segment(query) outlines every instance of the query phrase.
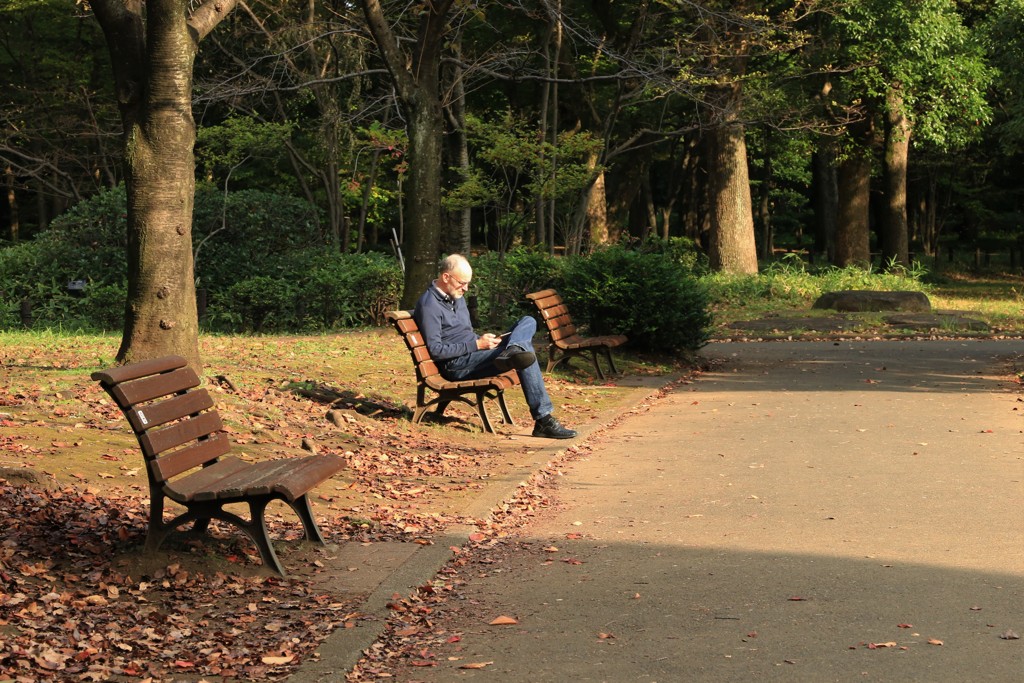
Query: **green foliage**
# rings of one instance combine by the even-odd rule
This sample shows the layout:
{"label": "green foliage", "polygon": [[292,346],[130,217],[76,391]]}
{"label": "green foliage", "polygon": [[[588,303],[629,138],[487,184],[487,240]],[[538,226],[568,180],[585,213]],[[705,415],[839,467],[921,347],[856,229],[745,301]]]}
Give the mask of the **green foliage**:
{"label": "green foliage", "polygon": [[225,184],[230,178],[241,179],[254,172],[246,167],[254,158],[267,159],[283,156],[286,144],[295,127],[294,123],[277,124],[258,121],[254,118],[232,115],[219,124],[200,127],[197,132],[196,156],[198,168],[209,178],[222,178]]}
{"label": "green foliage", "polygon": [[710,272],[710,264],[707,256],[692,238],[684,237],[672,237],[665,239],[658,236],[650,236],[634,247],[642,253],[650,253],[663,254],[680,266],[691,275],[700,275]]}
{"label": "green foliage", "polygon": [[636,251],[619,245],[599,250],[586,257],[572,257],[567,262],[560,291],[572,310],[574,319],[585,324],[592,335],[620,333],[629,336],[631,347],[662,352],[694,351],[708,342],[712,320],[707,305],[707,296],[704,287],[692,273],[666,254]]}
{"label": "green foliage", "polygon": [[304,329],[322,329],[353,328],[371,324],[378,325],[384,322],[384,314],[398,305],[403,283],[403,273],[394,259],[383,254],[373,252],[364,254],[329,254],[315,259],[307,275],[303,278],[301,298],[305,308]]}
{"label": "green foliage", "polygon": [[300,316],[297,310],[297,289],[291,281],[276,277],[260,275],[248,278],[231,285],[220,299],[215,299],[216,311],[212,317],[214,324],[220,325],[227,324],[231,329],[243,332],[276,332],[297,329]]}
{"label": "green foliage", "polygon": [[450,210],[469,208],[483,208],[495,214],[500,233],[498,241],[501,249],[512,243],[528,220],[534,202],[538,199],[555,199],[572,195],[585,188],[602,169],[589,166],[589,158],[602,147],[603,142],[588,132],[567,131],[558,135],[557,145],[541,138],[540,132],[522,118],[507,110],[502,117],[488,120],[471,115],[467,117],[467,131],[470,143],[472,166],[468,169],[455,168],[462,181],[444,197],[444,206]]}
{"label": "green foliage", "polygon": [[784,258],[771,264],[760,273],[753,275],[730,275],[718,273],[709,274],[702,277],[713,305],[734,307],[748,305],[752,302],[769,300],[801,307],[810,306],[823,292],[850,290],[869,290],[888,291],[895,290],[928,291],[923,281],[926,272],[918,265],[909,270],[898,267],[882,272],[856,267],[815,269],[809,266],[796,254],[787,254]]}
{"label": "green foliage", "polygon": [[307,249],[328,249],[328,240],[320,233],[318,212],[304,200],[255,190],[245,190],[226,194],[209,185],[197,187],[195,204],[193,237],[197,286],[213,291],[222,290],[250,274],[279,275],[289,272],[301,264],[294,259],[297,253],[305,261]]}
{"label": "green foliage", "polygon": [[358,327],[382,322],[383,314],[397,305],[402,283],[402,273],[393,259],[381,254],[332,254],[303,252],[308,259],[303,267],[295,272],[305,272],[301,277],[289,274],[278,276],[261,275],[248,278],[232,285],[220,296],[211,301],[210,325],[217,329],[248,332],[306,332]]}
{"label": "green foliage", "polygon": [[991,107],[984,97],[994,75],[984,56],[981,44],[963,22],[955,4],[944,0],[916,0],[912,2],[893,2],[889,0],[865,0],[845,4],[835,20],[842,35],[838,43],[845,46],[843,60],[858,67],[843,77],[838,95],[851,103],[862,100],[884,102],[889,91],[899,91],[907,116],[914,122],[914,136],[941,149],[962,147],[976,137],[991,117]]}
{"label": "green foliage", "polygon": [[469,294],[476,297],[478,321],[489,330],[506,330],[522,316],[535,314],[537,308],[525,298],[526,294],[548,288],[559,288],[561,281],[561,271],[564,260],[549,256],[545,251],[518,246],[503,254],[491,252],[476,257],[472,261],[474,271],[473,286]]}

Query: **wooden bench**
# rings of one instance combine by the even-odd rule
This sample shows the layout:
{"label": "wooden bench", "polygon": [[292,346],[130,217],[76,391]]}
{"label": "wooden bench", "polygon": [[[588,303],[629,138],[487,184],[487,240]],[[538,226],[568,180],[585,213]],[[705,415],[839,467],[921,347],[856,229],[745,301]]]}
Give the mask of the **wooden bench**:
{"label": "wooden bench", "polygon": [[623,335],[610,335],[587,337],[579,335],[571,318],[568,308],[556,290],[547,289],[526,295],[536,306],[547,327],[549,335],[548,360],[546,370],[550,372],[559,364],[568,360],[574,356],[590,352],[595,370],[601,379],[606,378],[598,362],[598,352],[604,353],[612,374],[618,374],[610,351],[629,340]]}
{"label": "wooden bench", "polygon": [[[136,436],[147,466],[150,495],[149,526],[145,546],[147,551],[156,551],[172,530],[193,521],[193,531],[205,532],[212,518],[237,526],[255,542],[265,566],[285,576],[272,545],[265,525],[264,512],[268,504],[277,498],[287,503],[300,518],[307,541],[325,544],[313,517],[307,493],[343,468],[344,462],[340,456],[328,454],[253,462],[227,455],[231,446],[209,392],[199,388],[200,379],[181,356],[168,356],[92,373],[92,379],[99,382],[122,410]],[[169,521],[164,520],[164,499],[170,499],[186,509]],[[249,521],[222,508],[232,503],[249,504]]]}
{"label": "wooden bench", "polygon": [[[460,401],[476,408],[485,432],[495,433],[486,409],[485,399],[495,400],[500,408],[503,422],[510,425],[514,424],[505,402],[504,391],[519,384],[518,375],[513,371],[490,377],[473,380],[451,381],[444,378],[429,353],[425,342],[411,311],[389,311],[386,316],[404,340],[411,353],[417,379],[417,391],[416,406],[412,419],[413,423],[420,423],[429,407],[436,406],[435,415],[440,417],[452,401]],[[427,389],[437,394],[430,401],[426,401]]]}

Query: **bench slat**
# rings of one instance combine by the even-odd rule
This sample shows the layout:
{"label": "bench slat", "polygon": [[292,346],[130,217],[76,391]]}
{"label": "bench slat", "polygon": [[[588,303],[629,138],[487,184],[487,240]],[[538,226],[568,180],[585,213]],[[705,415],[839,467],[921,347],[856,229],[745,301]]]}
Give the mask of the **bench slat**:
{"label": "bench slat", "polygon": [[120,406],[124,408],[187,390],[199,386],[200,380],[192,369],[186,367],[162,374],[156,375],[119,384],[110,390]]}
{"label": "bench slat", "polygon": [[185,358],[175,355],[164,357],[113,368],[92,373],[91,380],[110,386],[142,377],[165,372],[186,366],[187,362]]}
{"label": "bench slat", "polygon": [[200,499],[212,499],[212,496],[202,496],[203,492],[207,491],[221,480],[238,472],[247,469],[253,464],[234,456],[230,456],[221,459],[209,466],[196,471],[165,485],[163,490],[173,499],[182,503]]}
{"label": "bench slat", "polygon": [[231,448],[231,442],[224,432],[219,432],[189,446],[150,460],[150,469],[155,479],[159,482],[164,482],[197,467],[204,465],[228,453]]}
{"label": "bench slat", "polygon": [[546,289],[536,292],[527,294],[526,297],[528,299],[535,302],[542,299],[549,297],[553,295],[558,295],[557,290],[553,289]]}
{"label": "bench slat", "polygon": [[204,388],[184,394],[153,404],[141,407],[137,406],[126,411],[125,414],[135,432],[139,433],[187,416],[195,414],[213,407],[214,403],[212,398]]}
{"label": "bench slat", "polygon": [[[289,458],[248,463],[241,461],[245,467],[237,467],[234,463],[229,467],[209,467],[185,478],[182,485],[175,481],[173,488],[180,494],[191,495],[190,500],[200,501],[213,500],[227,500],[274,494],[280,494],[290,503],[321,483],[344,466],[344,461],[333,454],[313,455],[302,458]],[[191,479],[196,479],[196,485],[192,485]]]}
{"label": "bench slat", "polygon": [[149,431],[139,435],[139,441],[145,454],[149,457],[154,457],[165,451],[185,444],[191,441],[210,435],[223,429],[221,418],[217,412],[213,411],[158,429]]}

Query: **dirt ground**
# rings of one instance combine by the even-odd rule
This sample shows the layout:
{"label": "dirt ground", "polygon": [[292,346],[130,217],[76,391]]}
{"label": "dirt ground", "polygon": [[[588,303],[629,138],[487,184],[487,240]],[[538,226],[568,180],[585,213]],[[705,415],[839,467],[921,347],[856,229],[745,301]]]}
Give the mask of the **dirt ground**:
{"label": "dirt ground", "polygon": [[[341,454],[348,466],[343,474],[324,483],[310,497],[328,547],[300,543],[301,527],[285,504],[272,504],[267,516],[277,553],[290,575],[285,580],[262,569],[255,547],[233,528],[215,523],[208,537],[174,534],[157,553],[141,552],[148,514],[148,486],[141,456],[125,420],[99,388],[87,378],[90,360],[68,349],[51,350],[48,358],[28,356],[32,351],[4,350],[0,401],[0,571],[0,680],[114,680],[201,681],[272,679],[290,676],[333,630],[356,628],[371,617],[361,610],[361,602],[389,572],[451,525],[480,523],[464,513],[483,488],[497,481],[519,482],[551,455],[548,441],[530,438],[520,397],[509,401],[518,426],[499,426],[499,436],[482,434],[475,412],[456,403],[443,418],[412,426],[406,403],[414,392],[408,359],[380,353],[378,338],[369,334],[365,353],[372,367],[352,375],[381,379],[382,388],[362,392],[331,382],[306,380],[298,371],[276,369],[271,379],[241,370],[211,377],[209,385],[240,456],[256,459],[285,457],[313,450]],[[663,380],[642,374],[630,381],[613,383],[553,379],[552,391],[570,423],[591,430]]]}

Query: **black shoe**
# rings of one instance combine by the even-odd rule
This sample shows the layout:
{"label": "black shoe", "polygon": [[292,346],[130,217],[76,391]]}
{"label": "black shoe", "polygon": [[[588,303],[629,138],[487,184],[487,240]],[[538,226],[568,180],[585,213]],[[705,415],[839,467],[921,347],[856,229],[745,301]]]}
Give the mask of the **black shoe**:
{"label": "black shoe", "polygon": [[495,358],[494,363],[499,372],[502,373],[512,370],[521,370],[526,368],[536,362],[536,356],[532,351],[526,350],[516,345],[509,345]]}
{"label": "black shoe", "polygon": [[569,439],[577,436],[577,432],[563,426],[553,415],[548,415],[535,422],[532,436],[536,437],[558,439]]}

